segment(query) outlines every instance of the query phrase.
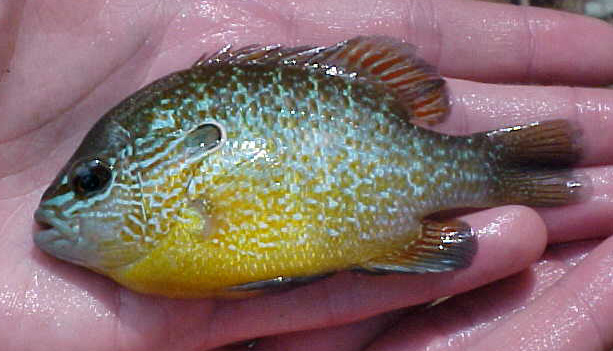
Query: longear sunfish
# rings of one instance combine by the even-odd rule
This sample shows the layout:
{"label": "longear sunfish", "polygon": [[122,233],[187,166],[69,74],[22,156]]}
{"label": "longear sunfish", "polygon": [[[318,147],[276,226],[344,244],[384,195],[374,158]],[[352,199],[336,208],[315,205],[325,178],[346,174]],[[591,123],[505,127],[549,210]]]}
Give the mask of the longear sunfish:
{"label": "longear sunfish", "polygon": [[443,135],[418,126],[443,120],[450,108],[445,83],[435,69],[416,56],[414,46],[386,37],[359,37],[328,47],[249,46],[235,51],[227,47],[188,68],[161,78],[124,100],[98,121],[43,196],[34,218],[45,228],[33,236],[37,247],[56,257],[103,274],[137,292],[175,297],[235,297],[305,283],[341,270],[354,270],[378,273],[424,273],[449,271],[469,266],[478,246],[470,226],[459,220],[439,222],[425,219],[432,212],[463,207],[486,207],[508,204],[558,206],[581,200],[589,183],[568,168],[580,157],[576,128],[565,120],[555,120],[464,136]]}

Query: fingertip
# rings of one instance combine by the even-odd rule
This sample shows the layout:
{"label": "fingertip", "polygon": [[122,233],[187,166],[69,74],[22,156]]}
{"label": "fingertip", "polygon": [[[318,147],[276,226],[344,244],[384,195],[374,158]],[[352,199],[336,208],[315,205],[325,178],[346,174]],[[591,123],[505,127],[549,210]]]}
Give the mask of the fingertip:
{"label": "fingertip", "polygon": [[613,222],[611,214],[613,210],[613,202],[610,197],[613,192],[613,167],[609,166],[584,168],[574,171],[575,180],[582,184],[577,197],[578,203],[563,207],[547,208],[542,208],[538,210],[547,225],[549,233],[549,243],[555,243],[607,237],[611,235],[610,229]]}
{"label": "fingertip", "polygon": [[613,293],[613,287],[611,283],[613,256],[613,241],[609,239],[589,251],[588,255],[579,258],[579,262],[563,264],[563,277],[540,277],[541,284],[551,284],[541,288],[538,294],[524,304],[521,309],[517,309],[500,323],[492,328],[493,332],[486,335],[473,345],[472,350],[491,350],[496,348],[502,338],[507,341],[506,346],[509,350],[540,349],[567,351],[582,350],[609,350],[613,344],[613,336],[610,332],[613,327]]}
{"label": "fingertip", "polygon": [[496,272],[488,272],[488,274],[505,273],[500,278],[523,270],[540,257],[546,248],[547,240],[547,230],[544,222],[535,210],[524,206],[511,205],[486,210],[463,217],[473,228],[478,238],[479,246],[473,265],[478,271],[487,272],[489,267],[504,267],[504,271]]}

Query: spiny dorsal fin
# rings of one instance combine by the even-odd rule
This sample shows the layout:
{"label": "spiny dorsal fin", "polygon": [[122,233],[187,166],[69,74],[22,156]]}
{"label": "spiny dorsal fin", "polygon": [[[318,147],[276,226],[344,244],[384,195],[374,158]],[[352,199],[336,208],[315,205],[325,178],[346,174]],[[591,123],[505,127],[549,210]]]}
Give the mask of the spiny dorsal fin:
{"label": "spiny dorsal fin", "polygon": [[236,50],[232,50],[230,44],[211,55],[204,54],[199,60],[194,63],[194,66],[198,66],[214,64],[233,64],[237,65],[244,64],[290,64],[295,65],[306,64],[316,54],[325,49],[324,47],[303,46],[297,47],[285,47],[278,44],[269,46],[251,45],[240,48]]}
{"label": "spiny dorsal fin", "polygon": [[429,65],[416,55],[416,50],[414,46],[389,37],[381,36],[361,36],[339,43],[320,52],[311,59],[311,63],[315,62],[343,69],[347,73],[354,73],[369,80],[382,83],[397,94],[402,103],[407,107],[407,111],[411,117],[431,123],[439,122],[447,115],[449,108],[448,97],[445,90],[445,83],[434,67]]}

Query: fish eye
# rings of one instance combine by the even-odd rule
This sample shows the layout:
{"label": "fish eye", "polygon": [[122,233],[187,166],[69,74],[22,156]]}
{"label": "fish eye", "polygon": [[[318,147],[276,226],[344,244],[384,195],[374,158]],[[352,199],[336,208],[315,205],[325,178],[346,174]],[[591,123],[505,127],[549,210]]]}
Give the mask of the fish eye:
{"label": "fish eye", "polygon": [[87,197],[102,192],[108,185],[112,176],[111,167],[101,160],[97,159],[85,161],[77,165],[72,172],[71,181],[72,188],[75,193],[81,196]]}

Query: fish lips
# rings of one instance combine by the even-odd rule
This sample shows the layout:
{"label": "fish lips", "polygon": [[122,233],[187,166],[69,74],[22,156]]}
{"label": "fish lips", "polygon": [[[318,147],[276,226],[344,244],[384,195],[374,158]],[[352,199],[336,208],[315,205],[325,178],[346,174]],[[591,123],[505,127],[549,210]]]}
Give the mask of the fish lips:
{"label": "fish lips", "polygon": [[33,234],[33,239],[36,246],[43,251],[59,259],[81,265],[85,263],[78,257],[80,256],[77,250],[79,237],[75,230],[64,221],[56,217],[54,211],[45,209],[38,208],[34,215],[35,221],[44,229]]}

